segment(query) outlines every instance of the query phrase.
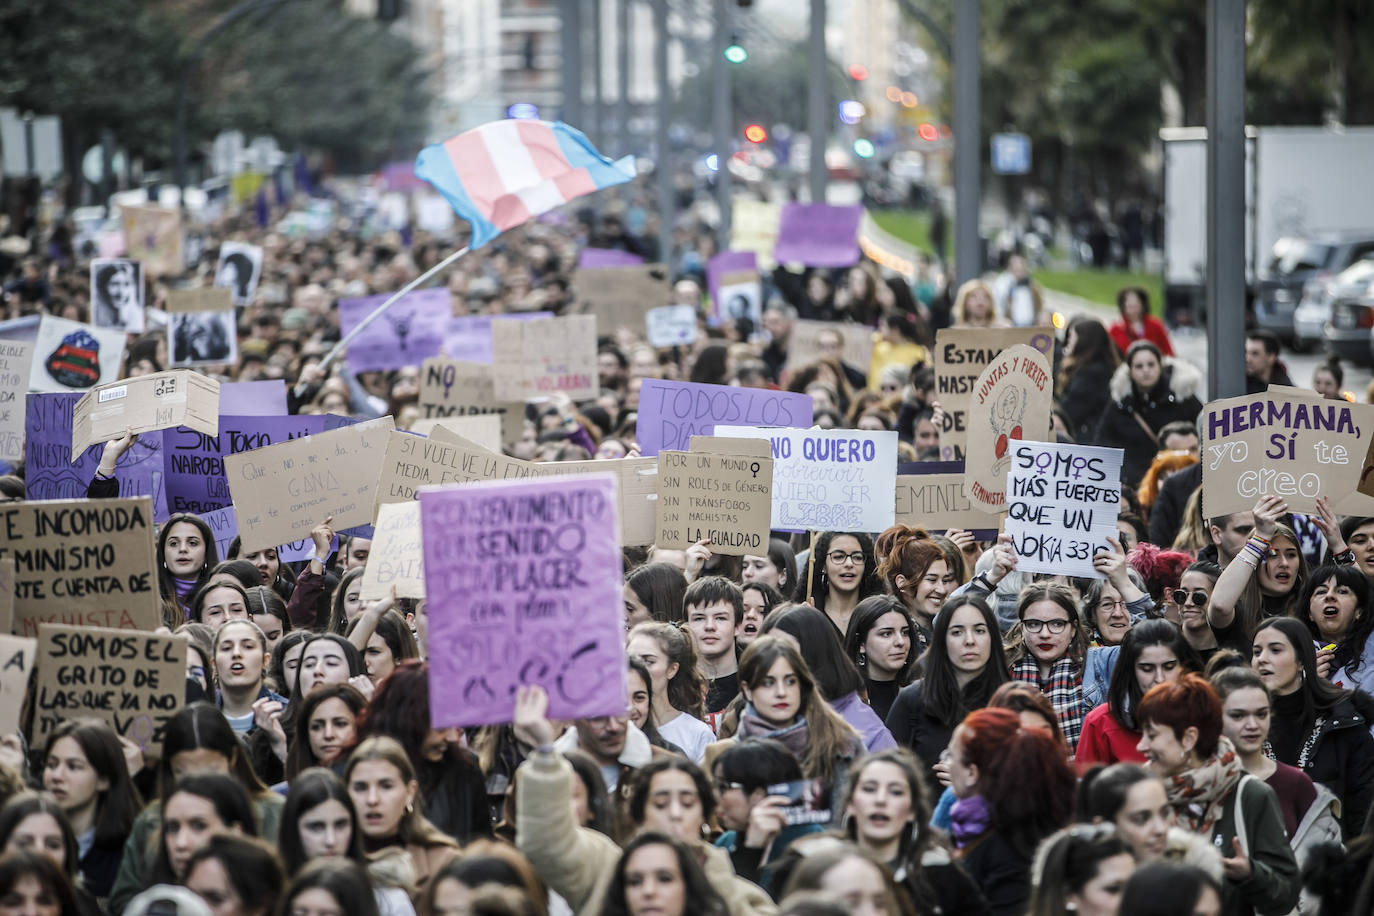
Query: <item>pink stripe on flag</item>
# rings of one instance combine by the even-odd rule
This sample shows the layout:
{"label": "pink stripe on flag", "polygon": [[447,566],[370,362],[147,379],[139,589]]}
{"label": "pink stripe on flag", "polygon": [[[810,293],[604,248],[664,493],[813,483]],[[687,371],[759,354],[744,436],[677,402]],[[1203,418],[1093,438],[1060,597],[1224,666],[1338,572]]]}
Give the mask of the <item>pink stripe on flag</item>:
{"label": "pink stripe on flag", "polygon": [[514,194],[504,194],[492,202],[488,218],[498,229],[503,230],[509,229],[528,221],[533,215],[523,201]]}
{"label": "pink stripe on flag", "polygon": [[566,201],[598,190],[587,169],[580,168],[554,178],[554,182]]}
{"label": "pink stripe on flag", "polygon": [[492,208],[498,197],[505,193],[497,171],[489,153],[478,132],[474,130],[463,133],[444,142],[444,147],[452,162],[456,173],[460,178],[467,194],[484,213]]}
{"label": "pink stripe on flag", "polygon": [[544,179],[555,178],[569,171],[570,165],[562,151],[554,134],[551,123],[533,120],[521,120],[516,122],[518,136],[526,148],[540,177]]}

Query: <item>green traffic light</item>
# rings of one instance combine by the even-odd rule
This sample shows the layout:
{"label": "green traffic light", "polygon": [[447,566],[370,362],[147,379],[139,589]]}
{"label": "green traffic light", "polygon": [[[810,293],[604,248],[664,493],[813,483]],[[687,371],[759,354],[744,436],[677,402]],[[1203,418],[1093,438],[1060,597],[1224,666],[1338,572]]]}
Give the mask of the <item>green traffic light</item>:
{"label": "green traffic light", "polygon": [[738,44],[731,44],[724,49],[724,56],[727,61],[733,64],[739,64],[745,62],[748,57],[748,53],[745,48]]}
{"label": "green traffic light", "polygon": [[859,157],[865,159],[872,158],[876,152],[874,144],[869,140],[865,138],[861,138],[854,141],[853,146],[854,153]]}

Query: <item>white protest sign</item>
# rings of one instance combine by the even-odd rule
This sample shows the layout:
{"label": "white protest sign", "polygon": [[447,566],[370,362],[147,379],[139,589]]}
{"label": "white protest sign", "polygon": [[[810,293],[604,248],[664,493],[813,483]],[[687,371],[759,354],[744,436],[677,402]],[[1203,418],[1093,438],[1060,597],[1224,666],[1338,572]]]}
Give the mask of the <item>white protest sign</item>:
{"label": "white protest sign", "polygon": [[1018,559],[1017,571],[1082,577],[1103,578],[1091,561],[1099,550],[1112,550],[1106,539],[1118,537],[1116,525],[1120,501],[1120,473],[1123,453],[1121,449],[1027,441],[1013,443],[1007,481],[1007,516],[1004,532],[1011,536]]}
{"label": "white protest sign", "polygon": [[25,420],[25,394],[29,386],[34,348],[31,343],[9,340],[0,340],[0,461],[18,461],[24,458]]}
{"label": "white protest sign", "polygon": [[785,531],[825,530],[880,532],[894,524],[898,434],[888,431],[824,430],[716,425],[714,436],[769,440],[774,464],[771,529]]}
{"label": "white protest sign", "polygon": [[649,343],[655,347],[669,347],[694,343],[698,338],[697,319],[697,311],[692,305],[672,305],[651,309],[646,314],[646,326]]}

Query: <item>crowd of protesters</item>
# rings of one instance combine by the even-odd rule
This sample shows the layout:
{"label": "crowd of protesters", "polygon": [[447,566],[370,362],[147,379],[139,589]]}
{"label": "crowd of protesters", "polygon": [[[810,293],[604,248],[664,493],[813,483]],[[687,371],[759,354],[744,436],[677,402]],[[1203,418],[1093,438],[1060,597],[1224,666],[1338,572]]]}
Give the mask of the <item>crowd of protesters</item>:
{"label": "crowd of protesters", "polygon": [[[540,687],[521,688],[506,725],[463,730],[431,727],[424,601],[358,598],[371,542],[335,535],[330,519],[311,519],[316,556],[291,565],[269,550],[220,557],[204,520],[174,514],[157,536],[164,624],[188,642],[186,704],[147,755],[100,721],[73,718],[33,747],[22,730],[0,742],[0,915],[455,916],[462,914],[1119,914],[1369,913],[1374,910],[1374,518],[1295,515],[1276,497],[1228,517],[1201,517],[1197,369],[1177,360],[1143,290],[1127,289],[1112,327],[1091,316],[1072,317],[1057,351],[1054,425],[1044,436],[1125,450],[1118,540],[1094,561],[1101,579],[1021,573],[1008,539],[917,527],[776,536],[758,557],[627,546],[624,552],[628,692],[624,715],[551,723]],[[632,455],[640,385],[646,377],[785,389],[810,395],[819,427],[896,430],[904,461],[938,458],[941,420],[930,356],[937,329],[1048,322],[1040,290],[1024,276],[951,289],[927,258],[914,279],[886,274],[869,260],[844,271],[765,272],[762,319],[707,323],[704,264],[716,252],[710,229],[689,221],[676,229],[671,301],[703,309],[697,344],[656,350],[640,328],[599,328],[599,398],[530,404],[516,456],[543,462]],[[265,249],[260,285],[239,316],[239,363],[207,371],[224,381],[284,380],[293,412],[393,417],[405,429],[419,417],[419,367],[357,374],[319,361],[339,335],[337,299],[393,291],[449,253],[453,239],[371,229],[365,219],[344,217],[315,237],[258,227],[251,212],[195,228],[206,242],[184,274],[147,278],[154,311],[170,290],[212,283],[218,244],[245,241]],[[653,220],[636,185],[626,193],[512,230],[443,273],[455,315],[568,309],[579,249],[618,248],[655,259]],[[88,321],[87,257],[58,226],[8,266],[5,318],[46,312]],[[854,323],[872,330],[871,364],[846,364],[841,334],[822,335],[819,359],[788,358],[796,319]],[[126,375],[167,366],[165,329],[130,338]],[[106,444],[90,497],[114,496],[128,437]],[[1263,333],[1246,347],[1253,383],[1288,382]],[[5,496],[22,499],[22,464],[0,481]]]}

